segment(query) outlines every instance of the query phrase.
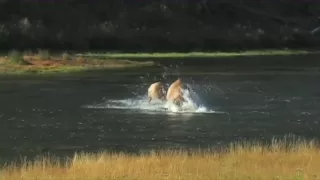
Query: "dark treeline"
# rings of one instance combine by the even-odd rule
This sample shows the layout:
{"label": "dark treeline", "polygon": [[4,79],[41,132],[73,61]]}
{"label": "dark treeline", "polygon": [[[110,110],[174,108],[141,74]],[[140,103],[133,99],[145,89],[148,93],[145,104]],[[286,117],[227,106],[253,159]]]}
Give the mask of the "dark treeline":
{"label": "dark treeline", "polygon": [[320,2],[304,0],[297,1],[289,0],[168,0],[19,0],[0,0],[0,46],[1,50],[16,49],[31,49],[46,48],[60,50],[95,50],[118,51],[191,51],[216,50],[229,50],[263,48],[311,48],[320,46],[320,33],[311,33],[320,23],[318,16],[320,16]]}

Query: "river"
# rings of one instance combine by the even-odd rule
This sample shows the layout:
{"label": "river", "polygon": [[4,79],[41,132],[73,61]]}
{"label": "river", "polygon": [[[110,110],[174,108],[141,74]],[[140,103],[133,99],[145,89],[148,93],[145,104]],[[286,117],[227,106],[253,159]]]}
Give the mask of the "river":
{"label": "river", "polygon": [[[254,71],[250,73],[238,72],[210,73],[210,68],[185,69],[181,68],[178,73],[168,72],[163,72],[152,75],[153,70],[136,71],[132,73],[124,73],[112,74],[104,73],[87,76],[31,77],[16,77],[6,76],[0,78],[0,134],[0,159],[6,160],[24,156],[30,157],[41,154],[48,153],[59,155],[71,155],[77,151],[94,152],[100,150],[106,150],[134,152],[160,148],[197,148],[214,146],[242,139],[255,139],[268,140],[272,138],[292,134],[309,138],[320,138],[320,115],[319,111],[320,103],[320,73],[316,71],[275,71],[271,70],[261,71]],[[180,75],[192,90],[195,103],[197,108],[180,112],[172,112],[164,108],[163,104],[154,100],[150,106],[147,102],[146,92],[149,85],[159,79],[170,84]]]}

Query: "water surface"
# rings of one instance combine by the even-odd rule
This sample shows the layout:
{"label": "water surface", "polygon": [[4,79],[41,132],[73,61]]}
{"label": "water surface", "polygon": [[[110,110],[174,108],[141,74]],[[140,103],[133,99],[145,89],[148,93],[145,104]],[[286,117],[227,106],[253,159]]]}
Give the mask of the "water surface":
{"label": "water surface", "polygon": [[95,151],[103,149],[129,151],[133,152],[157,148],[193,148],[213,146],[241,139],[269,139],[275,136],[282,136],[290,133],[309,138],[320,138],[320,115],[319,111],[320,103],[320,87],[319,83],[320,75],[317,71],[286,71],[276,72],[272,70],[247,73],[225,72],[220,74],[210,72],[210,68],[186,70],[180,68],[180,75],[192,88],[198,97],[197,102],[205,108],[198,112],[190,112],[177,113],[165,111],[161,104],[154,102],[148,107],[146,95],[146,90],[150,84],[157,80],[163,80],[170,84],[178,77],[169,72],[163,74],[151,75],[151,71],[142,71],[129,74],[100,74],[92,76],[40,77],[17,78],[11,77],[0,77],[0,118],[1,122],[0,131],[0,159],[12,159],[21,156],[32,156],[50,152],[59,155],[70,155],[77,151]]}

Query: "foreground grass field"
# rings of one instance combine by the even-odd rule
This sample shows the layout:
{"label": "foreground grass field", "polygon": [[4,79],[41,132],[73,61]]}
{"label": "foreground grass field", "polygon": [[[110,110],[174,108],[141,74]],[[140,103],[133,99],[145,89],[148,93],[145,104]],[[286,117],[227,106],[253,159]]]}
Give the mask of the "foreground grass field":
{"label": "foreground grass field", "polygon": [[320,152],[315,141],[305,141],[301,140],[293,142],[283,140],[281,141],[273,141],[272,146],[265,146],[258,143],[247,143],[249,142],[231,144],[227,150],[221,152],[205,151],[207,152],[199,151],[190,152],[182,151],[163,151],[159,152],[155,151],[149,154],[139,155],[113,154],[109,153],[89,154],[76,154],[70,161],[62,163],[50,158],[41,158],[32,162],[25,162],[22,166],[14,165],[8,165],[2,168],[0,178],[8,180],[25,179],[25,180],[38,179],[58,179],[79,180],[85,179],[89,180],[98,179],[134,180],[132,179],[147,180],[151,180],[167,179],[171,180],[182,179],[192,180],[199,179],[203,180],[220,179],[226,179],[230,180],[239,179],[282,179],[286,180],[293,179],[320,179]]}

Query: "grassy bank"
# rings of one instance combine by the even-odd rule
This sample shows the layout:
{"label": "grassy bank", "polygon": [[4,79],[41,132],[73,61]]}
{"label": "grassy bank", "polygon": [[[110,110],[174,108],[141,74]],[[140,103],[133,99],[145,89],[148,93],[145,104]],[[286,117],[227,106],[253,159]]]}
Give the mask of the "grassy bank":
{"label": "grassy bank", "polygon": [[317,53],[319,52],[315,52],[303,50],[258,50],[260,51],[255,50],[254,51],[250,51],[228,52],[199,52],[177,53],[173,53],[175,52],[169,53],[111,53],[107,52],[103,53],[104,52],[94,53],[90,52],[88,53],[80,54],[77,56],[84,57],[97,57],[101,58],[124,59],[160,59],[165,60],[187,58],[215,58],[228,57],[259,56],[282,56],[295,55],[308,54]]}
{"label": "grassy bank", "polygon": [[93,57],[78,57],[69,54],[63,53],[59,55],[51,55],[49,51],[41,51],[35,54],[31,53],[24,53],[17,51],[10,51],[7,56],[0,57],[0,74],[47,74],[68,73],[83,72],[100,70],[112,70],[127,69],[141,67],[153,66],[155,64],[151,61],[140,62],[134,61],[115,59],[109,59],[105,60],[97,59]]}
{"label": "grassy bank", "polygon": [[[242,64],[245,66],[257,64],[261,60],[258,64],[263,65],[263,63],[276,65],[280,63],[279,57],[284,57],[285,61],[290,65],[295,64],[292,62],[297,60],[292,57],[287,59],[286,56],[295,55],[317,55],[319,52],[302,50],[269,50],[253,51],[231,52],[200,52],[178,53],[97,53],[93,53],[91,52],[80,54],[57,53],[53,54],[46,50],[40,50],[36,53],[11,51],[7,54],[0,56],[0,74],[53,74],[101,71],[124,71],[135,68],[150,67],[157,65],[168,65],[182,62],[186,65],[213,65],[216,67],[219,65],[235,65],[238,67]],[[298,60],[300,64],[305,64],[309,62]],[[224,57],[230,57],[228,62],[223,60]],[[244,57],[245,59],[238,60],[234,57]],[[259,55],[258,59],[254,58]]]}
{"label": "grassy bank", "polygon": [[70,180],[91,179],[124,179],[143,179],[147,180],[152,179],[188,179],[192,180],[197,179],[279,179],[318,179],[320,175],[319,167],[320,165],[320,151],[314,141],[303,141],[289,142],[284,140],[282,141],[275,141],[269,146],[247,142],[231,144],[227,150],[223,151],[196,151],[192,152],[180,151],[155,151],[148,154],[138,155],[116,154],[107,153],[91,154],[77,154],[68,162],[60,163],[52,158],[41,158],[32,162],[25,162],[22,166],[12,165],[8,165],[2,168],[0,177],[7,180],[20,179],[66,179]]}

